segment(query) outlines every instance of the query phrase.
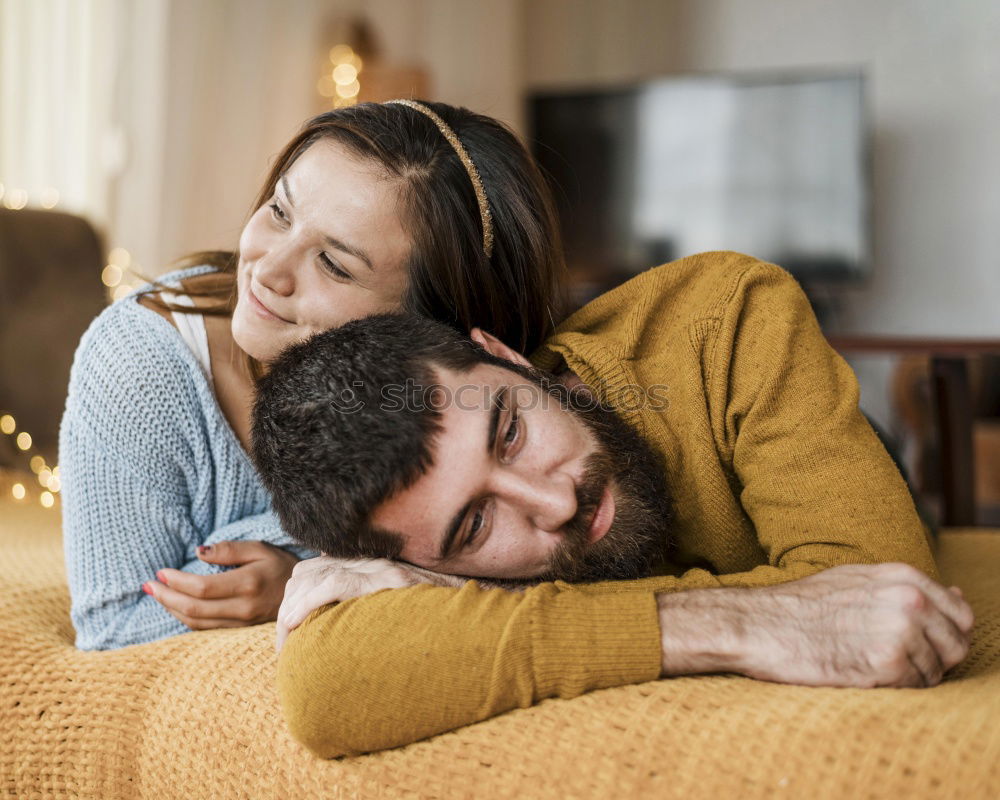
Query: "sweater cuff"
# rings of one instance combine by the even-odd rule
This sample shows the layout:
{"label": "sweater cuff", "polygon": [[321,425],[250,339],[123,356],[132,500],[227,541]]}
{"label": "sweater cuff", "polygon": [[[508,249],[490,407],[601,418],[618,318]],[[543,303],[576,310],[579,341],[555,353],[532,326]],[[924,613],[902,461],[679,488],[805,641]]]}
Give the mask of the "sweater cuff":
{"label": "sweater cuff", "polygon": [[573,697],[588,691],[659,679],[661,669],[661,638],[656,600],[654,593],[634,593],[589,595],[576,591],[563,591],[540,606],[533,617],[532,640],[536,699],[554,696]]}

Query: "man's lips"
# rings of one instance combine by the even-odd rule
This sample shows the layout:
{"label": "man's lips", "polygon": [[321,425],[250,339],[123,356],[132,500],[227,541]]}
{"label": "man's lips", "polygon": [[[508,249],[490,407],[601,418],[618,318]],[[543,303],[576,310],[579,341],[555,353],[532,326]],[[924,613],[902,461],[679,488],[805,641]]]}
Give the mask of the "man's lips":
{"label": "man's lips", "polygon": [[588,543],[592,544],[602,538],[609,530],[615,517],[615,501],[609,484],[604,487],[601,499],[595,511],[587,536]]}
{"label": "man's lips", "polygon": [[253,291],[251,286],[247,284],[247,295],[251,306],[258,315],[266,319],[290,323],[290,321],[278,315],[260,301]]}

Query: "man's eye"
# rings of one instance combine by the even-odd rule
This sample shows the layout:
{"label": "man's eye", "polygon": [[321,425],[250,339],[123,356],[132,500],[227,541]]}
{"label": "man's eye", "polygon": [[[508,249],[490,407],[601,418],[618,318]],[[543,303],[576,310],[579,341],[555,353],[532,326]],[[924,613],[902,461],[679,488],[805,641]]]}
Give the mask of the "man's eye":
{"label": "man's eye", "polygon": [[477,510],[474,515],[471,522],[468,534],[464,542],[464,546],[471,544],[475,537],[482,528],[484,517],[482,510]]}
{"label": "man's eye", "polygon": [[504,436],[503,442],[506,447],[512,444],[516,439],[519,431],[520,425],[519,417],[515,410],[512,414],[511,420],[507,430]]}

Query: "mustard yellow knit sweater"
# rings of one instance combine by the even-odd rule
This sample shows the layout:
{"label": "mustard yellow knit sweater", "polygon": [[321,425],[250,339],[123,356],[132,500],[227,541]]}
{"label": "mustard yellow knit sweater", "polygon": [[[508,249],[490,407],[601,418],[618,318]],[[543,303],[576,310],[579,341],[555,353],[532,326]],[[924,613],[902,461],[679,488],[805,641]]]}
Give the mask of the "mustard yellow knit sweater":
{"label": "mustard yellow knit sweater", "polygon": [[[424,586],[392,590],[317,610],[289,637],[279,660],[278,689],[292,734],[319,755],[329,757],[399,746],[553,696],[567,698],[596,689],[657,679],[660,671],[660,632],[654,594],[660,592],[722,586],[761,586],[795,579],[838,564],[905,561],[936,577],[934,562],[905,484],[858,408],[858,386],[852,371],[828,345],[798,284],[782,269],[734,252],[703,254],[652,269],[590,303],[565,321],[531,360],[543,370],[569,368],[604,395],[664,456],[677,507],[676,556],[663,575],[637,581],[588,584],[544,583],[521,593],[482,589],[473,581],[458,589]],[[632,387],[665,384],[666,408],[638,407]]]}

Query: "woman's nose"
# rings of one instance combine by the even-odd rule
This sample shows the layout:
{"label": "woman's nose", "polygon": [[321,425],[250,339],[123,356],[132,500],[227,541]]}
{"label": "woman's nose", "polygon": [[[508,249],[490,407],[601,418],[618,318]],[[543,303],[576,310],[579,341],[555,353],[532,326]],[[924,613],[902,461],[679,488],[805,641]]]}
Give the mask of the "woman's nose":
{"label": "woman's nose", "polygon": [[277,244],[267,249],[266,253],[259,257],[254,268],[253,273],[256,282],[275,294],[281,296],[290,296],[294,291],[294,253],[291,247]]}
{"label": "woman's nose", "polygon": [[503,476],[503,484],[497,493],[519,510],[533,527],[550,532],[558,532],[577,514],[577,499],[575,482],[570,475],[560,472],[555,472],[545,475],[510,472]]}

